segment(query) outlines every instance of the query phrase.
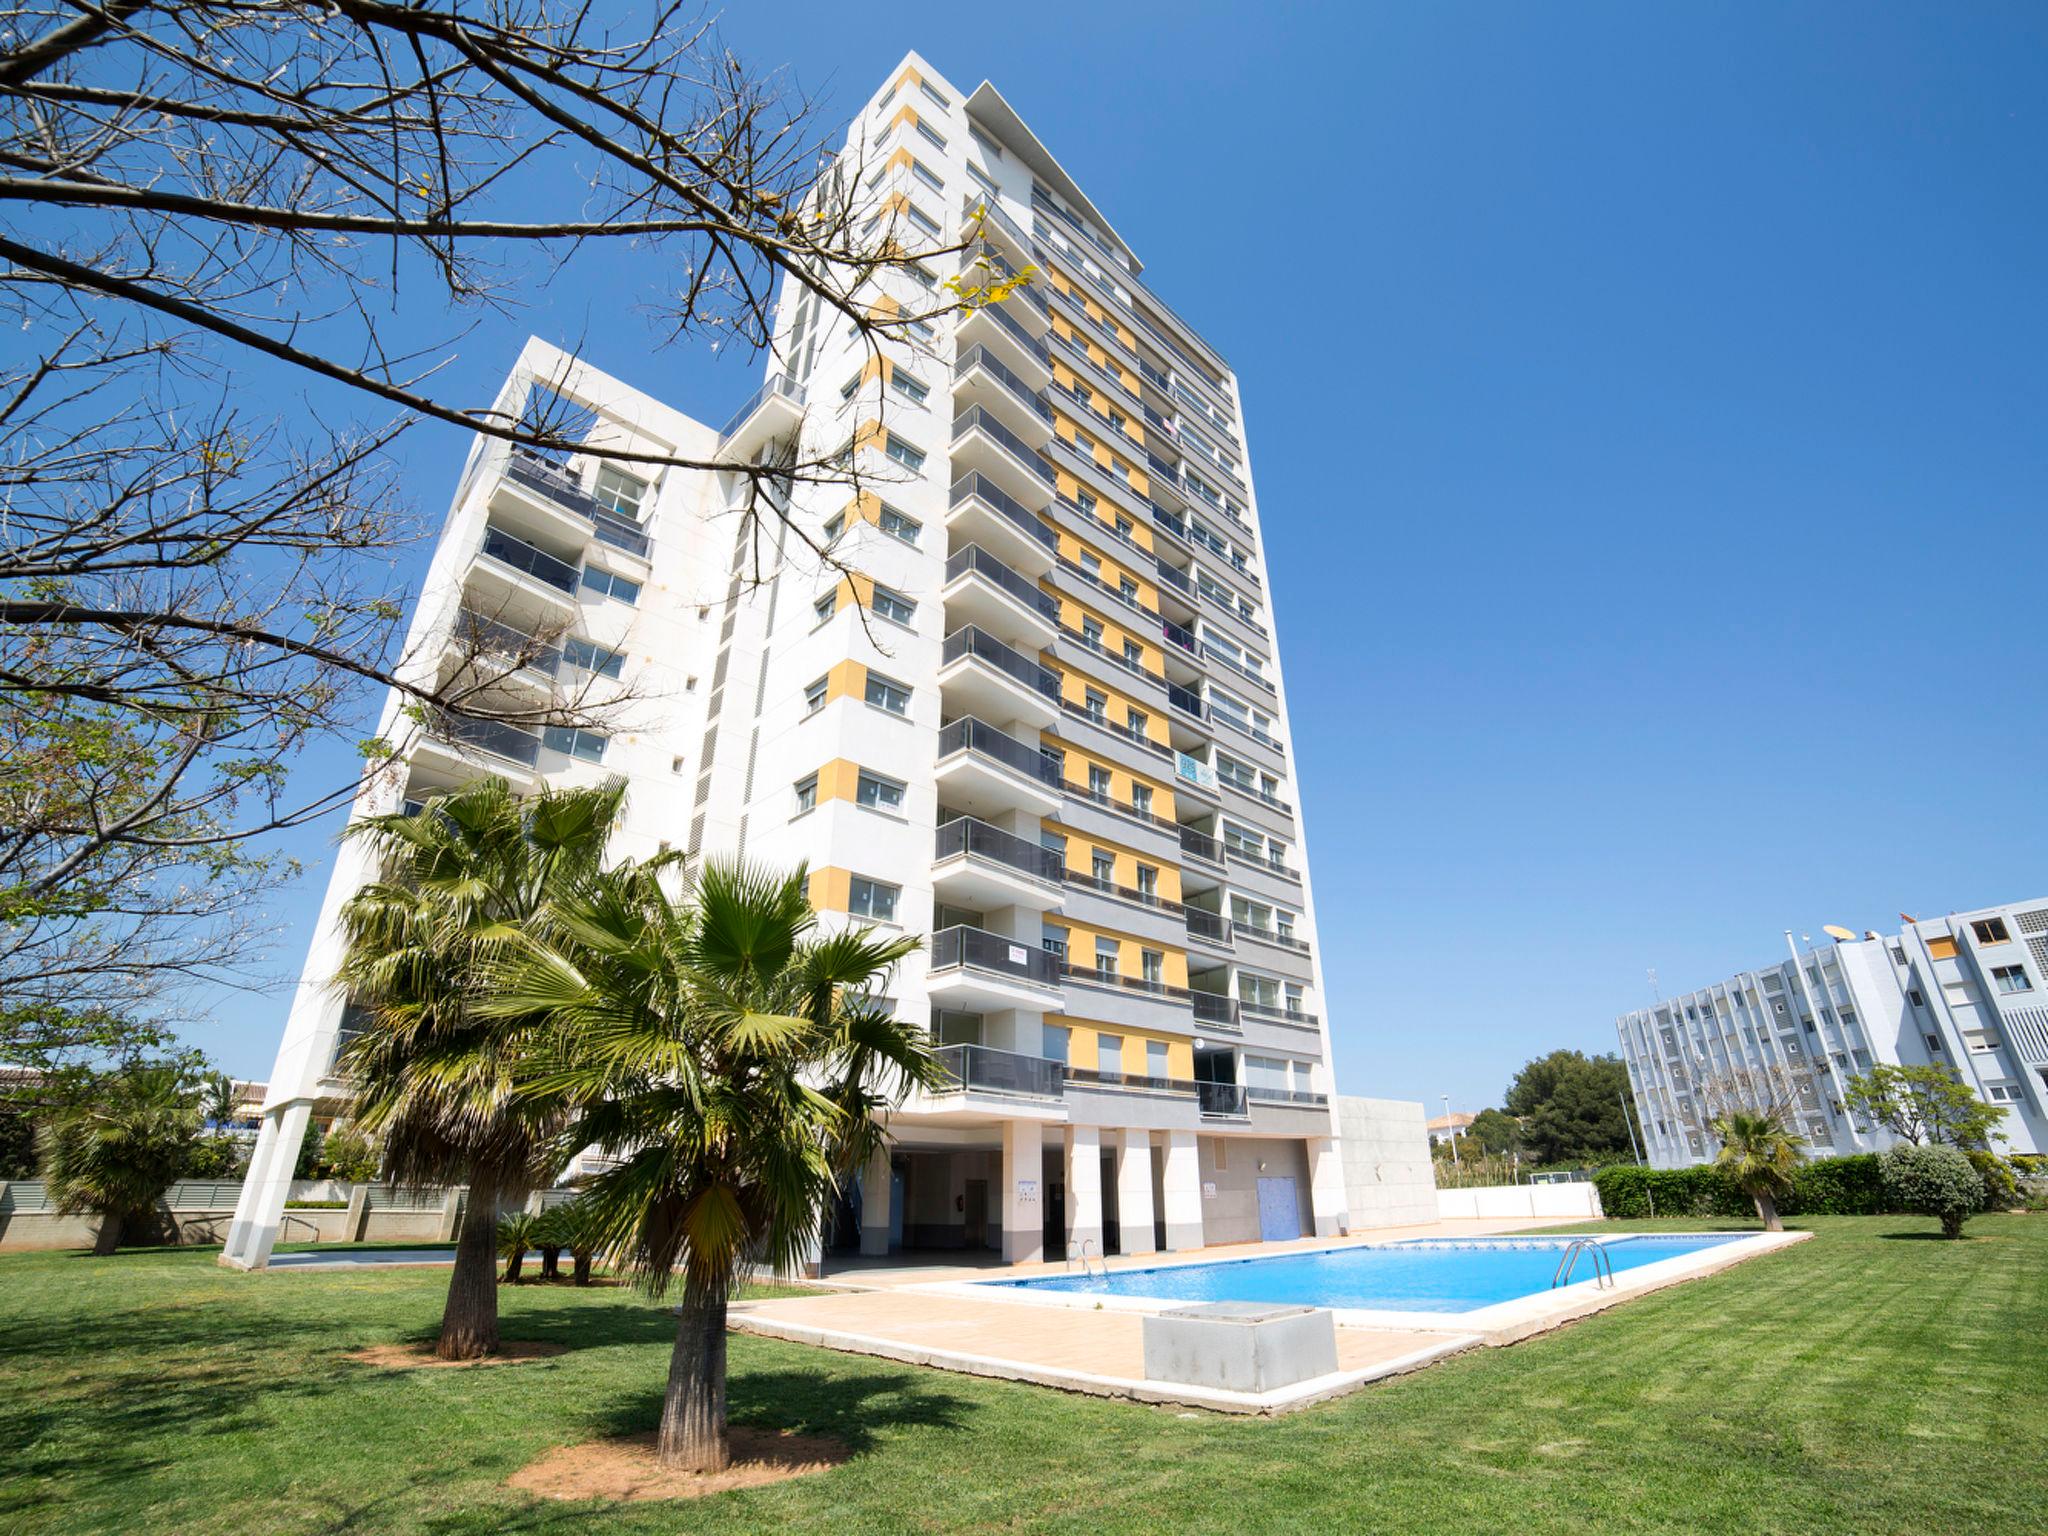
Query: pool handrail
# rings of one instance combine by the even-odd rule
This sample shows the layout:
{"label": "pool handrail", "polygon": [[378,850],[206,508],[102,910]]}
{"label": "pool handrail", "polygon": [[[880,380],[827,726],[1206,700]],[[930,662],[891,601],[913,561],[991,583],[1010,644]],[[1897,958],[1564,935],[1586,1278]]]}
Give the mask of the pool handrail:
{"label": "pool handrail", "polygon": [[1593,1280],[1597,1288],[1614,1288],[1617,1283],[1614,1276],[1611,1258],[1603,1244],[1594,1238],[1581,1236],[1573,1239],[1566,1247],[1554,1272],[1550,1288],[1554,1290],[1570,1283],[1580,1254],[1591,1253],[1593,1265]]}

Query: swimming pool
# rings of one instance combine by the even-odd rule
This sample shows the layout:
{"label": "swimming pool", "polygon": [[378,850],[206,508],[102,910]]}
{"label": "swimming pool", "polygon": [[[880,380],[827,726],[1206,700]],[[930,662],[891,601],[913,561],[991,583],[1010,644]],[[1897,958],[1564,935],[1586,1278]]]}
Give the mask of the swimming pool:
{"label": "swimming pool", "polygon": [[[1120,1270],[1092,1277],[1074,1275],[982,1283],[1029,1291],[1073,1292],[1175,1301],[1238,1301],[1303,1304],[1340,1309],[1462,1313],[1548,1291],[1565,1249],[1575,1239],[1567,1237],[1421,1239],[1319,1252]],[[1702,1234],[1635,1234],[1602,1241],[1615,1273],[1743,1240],[1748,1233]],[[1592,1279],[1591,1259],[1580,1257],[1573,1279]]]}

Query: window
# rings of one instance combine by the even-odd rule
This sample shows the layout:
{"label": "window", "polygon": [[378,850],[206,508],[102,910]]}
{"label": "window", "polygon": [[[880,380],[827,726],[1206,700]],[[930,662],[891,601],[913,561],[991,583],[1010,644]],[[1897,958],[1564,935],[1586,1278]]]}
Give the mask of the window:
{"label": "window", "polygon": [[1041,848],[1054,853],[1064,865],[1067,839],[1063,834],[1041,828],[1039,839]]}
{"label": "window", "polygon": [[879,514],[878,525],[884,533],[908,544],[915,545],[921,532],[921,524],[885,505]]}
{"label": "window", "polygon": [[892,367],[890,378],[891,387],[914,404],[922,404],[928,397],[930,388],[900,367]]}
{"label": "window", "polygon": [[1090,764],[1088,768],[1088,787],[1091,797],[1106,800],[1111,798],[1111,776],[1108,770],[1098,765]]}
{"label": "window", "polygon": [[547,748],[585,761],[598,762],[602,760],[607,738],[602,734],[584,729],[549,726],[542,730],[542,742]]}
{"label": "window", "polygon": [[2025,992],[2032,990],[2032,984],[2023,966],[2013,965],[2004,967],[1993,967],[1991,974],[1999,991],[2007,993]]}
{"label": "window", "polygon": [[1046,952],[1055,956],[1064,961],[1068,951],[1068,929],[1052,924],[1043,924],[1042,929],[1042,947]]}
{"label": "window", "polygon": [[805,688],[804,695],[806,716],[821,710],[826,701],[828,689],[828,678],[821,677]]}
{"label": "window", "polygon": [[594,566],[587,566],[582,570],[581,585],[586,590],[630,606],[636,604],[641,588],[638,582]]}
{"label": "window", "polygon": [[1090,551],[1082,550],[1080,556],[1080,565],[1085,573],[1099,580],[1102,567],[1101,559]]}
{"label": "window", "polygon": [[914,619],[916,604],[899,593],[878,584],[873,588],[872,608],[875,613],[900,624],[909,625]]}
{"label": "window", "polygon": [[1042,745],[1039,750],[1041,758],[1051,765],[1052,773],[1055,780],[1064,782],[1064,774],[1065,752],[1059,748]]}
{"label": "window", "polygon": [[904,796],[904,787],[901,783],[863,771],[857,779],[857,803],[870,809],[897,810],[901,808]]}
{"label": "window", "polygon": [[1123,656],[1127,665],[1134,671],[1143,671],[1143,649],[1136,641],[1126,638],[1123,643]]}
{"label": "window", "polygon": [[865,698],[867,703],[898,715],[907,715],[911,692],[903,685],[870,672],[866,681]]}
{"label": "window", "polygon": [[849,913],[887,922],[895,919],[900,887],[854,875],[850,881],[849,902]]}
{"label": "window", "polygon": [[937,222],[913,203],[905,202],[903,206],[906,214],[912,223],[927,234],[937,238],[941,233],[941,227]]}
{"label": "window", "polygon": [[1098,1034],[1098,1071],[1113,1075],[1120,1075],[1123,1067],[1122,1047],[1123,1043],[1122,1037],[1108,1034]]}
{"label": "window", "polygon": [[1095,966],[1098,976],[1113,978],[1118,975],[1119,946],[1116,940],[1097,937],[1096,944]]}
{"label": "window", "polygon": [[2021,1101],[2021,1092],[2018,1084],[2011,1082],[1994,1082],[1986,1085],[1986,1096],[1989,1101],[1995,1103],[2017,1103]]}
{"label": "window", "polygon": [[649,482],[607,463],[599,467],[592,496],[599,504],[622,517],[637,523],[641,517],[643,501],[649,486]]}
{"label": "window", "polygon": [[1001,147],[979,130],[971,126],[969,130],[971,139],[991,160],[1000,160],[1004,157]]}
{"label": "window", "polygon": [[1149,899],[1156,898],[1157,893],[1158,871],[1156,867],[1140,863],[1136,868],[1136,888],[1139,894]]}
{"label": "window", "polygon": [[570,638],[563,645],[563,659],[571,666],[590,673],[616,679],[620,676],[623,660],[622,653],[601,647],[586,639]]}
{"label": "window", "polygon": [[1163,985],[1163,952],[1148,949],[1141,952],[1141,973],[1146,983],[1155,987]]}
{"label": "window", "polygon": [[943,110],[948,108],[950,104],[946,97],[934,88],[930,83],[920,79],[918,83],[921,93]]}
{"label": "window", "polygon": [[1921,992],[1917,989],[1909,989],[1907,995],[1911,1004],[1916,1007],[1925,1007],[1925,1000]]}
{"label": "window", "polygon": [[1134,737],[1142,738],[1146,736],[1150,718],[1146,712],[1127,706],[1126,711],[1128,733]]}
{"label": "window", "polygon": [[922,119],[918,119],[914,125],[921,136],[936,147],[943,150],[947,147],[947,140]]}
{"label": "window", "polygon": [[1944,1049],[1942,1041],[1938,1035],[1929,1034],[1924,1036],[1927,1047],[1930,1053],[1937,1056],[1941,1055]]}
{"label": "window", "polygon": [[1091,852],[1091,874],[1096,883],[1101,886],[1110,886],[1114,884],[1114,856],[1099,849]]}
{"label": "window", "polygon": [[[966,167],[969,176],[986,196],[986,200],[991,203],[996,202],[1000,195],[1000,190],[995,182],[983,168],[970,161]],[[978,133],[973,135],[978,143],[982,142],[981,137]]]}
{"label": "window", "polygon": [[1042,1030],[1041,1051],[1046,1058],[1064,1065],[1069,1059],[1071,1032],[1067,1026],[1044,1025]]}
{"label": "window", "polygon": [[1083,616],[1081,628],[1083,641],[1093,648],[1100,649],[1104,631],[1102,623],[1090,617]]}
{"label": "window", "polygon": [[914,176],[934,190],[944,192],[944,182],[939,176],[913,157],[910,162],[910,167]]}
{"label": "window", "polygon": [[921,471],[926,458],[925,453],[900,439],[893,432],[885,435],[885,453],[914,473]]}
{"label": "window", "polygon": [[1979,945],[1989,946],[2007,943],[2010,938],[2005,922],[2001,917],[1971,922],[1971,929]]}
{"label": "window", "polygon": [[1142,815],[1150,815],[1153,799],[1153,790],[1148,786],[1133,783],[1132,792],[1132,810]]}
{"label": "window", "polygon": [[797,815],[814,810],[817,802],[818,777],[815,773],[797,782],[794,787]]}
{"label": "window", "polygon": [[856,373],[842,388],[840,393],[842,401],[850,401],[858,391],[863,381],[863,374]]}
{"label": "window", "polygon": [[833,616],[837,606],[837,591],[824,594],[813,604],[814,614],[819,624],[827,621]]}
{"label": "window", "polygon": [[837,542],[845,531],[846,521],[845,514],[836,514],[823,525],[822,532],[825,542],[828,546]]}
{"label": "window", "polygon": [[1128,576],[1119,576],[1119,593],[1126,602],[1134,606],[1138,604],[1138,588],[1134,581]]}
{"label": "window", "polygon": [[1106,709],[1107,695],[1089,687],[1084,694],[1084,706],[1086,714],[1098,724],[1106,724],[1107,720]]}

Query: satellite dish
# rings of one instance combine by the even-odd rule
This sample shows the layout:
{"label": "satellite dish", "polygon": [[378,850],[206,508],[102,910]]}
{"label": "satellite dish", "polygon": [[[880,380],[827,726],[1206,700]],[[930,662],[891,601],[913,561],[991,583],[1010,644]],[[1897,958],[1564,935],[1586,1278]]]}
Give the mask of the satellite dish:
{"label": "satellite dish", "polygon": [[1823,926],[1823,932],[1829,936],[1839,941],[1854,941],[1856,936],[1853,931],[1841,926],[1829,924]]}

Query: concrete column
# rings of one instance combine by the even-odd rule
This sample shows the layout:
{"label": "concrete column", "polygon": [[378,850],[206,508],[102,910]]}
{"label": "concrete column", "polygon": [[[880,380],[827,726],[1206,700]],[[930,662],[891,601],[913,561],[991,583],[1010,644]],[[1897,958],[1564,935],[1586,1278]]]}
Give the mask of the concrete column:
{"label": "concrete column", "polygon": [[266,1110],[220,1263],[242,1269],[264,1269],[277,1239],[295,1165],[310,1116],[312,1104],[303,1100]]}
{"label": "concrete column", "polygon": [[1152,1194],[1152,1151],[1150,1133],[1144,1130],[1126,1130],[1122,1134],[1117,1166],[1119,1244],[1121,1253],[1126,1256],[1157,1252]]}
{"label": "concrete column", "polygon": [[343,1225],[342,1240],[349,1242],[362,1242],[367,1230],[369,1182],[358,1182],[352,1186]]}
{"label": "concrete column", "polygon": [[1043,1132],[1039,1121],[1012,1120],[1003,1122],[1001,1185],[1002,1250],[1005,1263],[1037,1262],[1043,1255],[1044,1195],[1042,1185]]}
{"label": "concrete column", "polygon": [[1311,1175],[1311,1201],[1315,1236],[1332,1237],[1348,1233],[1350,1221],[1340,1148],[1336,1138],[1322,1137],[1309,1139],[1306,1149]]}
{"label": "concrete column", "polygon": [[1066,1205],[1069,1254],[1079,1254],[1084,1243],[1092,1244],[1090,1252],[1099,1257],[1103,1252],[1103,1220],[1101,1178],[1101,1143],[1099,1127],[1074,1125],[1069,1127],[1067,1135],[1067,1182]]}
{"label": "concrete column", "polygon": [[893,1188],[891,1160],[888,1148],[884,1145],[876,1149],[865,1168],[862,1184],[860,1252],[863,1256],[885,1256],[889,1250]]}
{"label": "concrete column", "polygon": [[1204,1247],[1202,1195],[1196,1135],[1192,1132],[1174,1131],[1168,1133],[1164,1161],[1163,1194],[1166,1246],[1169,1251],[1182,1251]]}

